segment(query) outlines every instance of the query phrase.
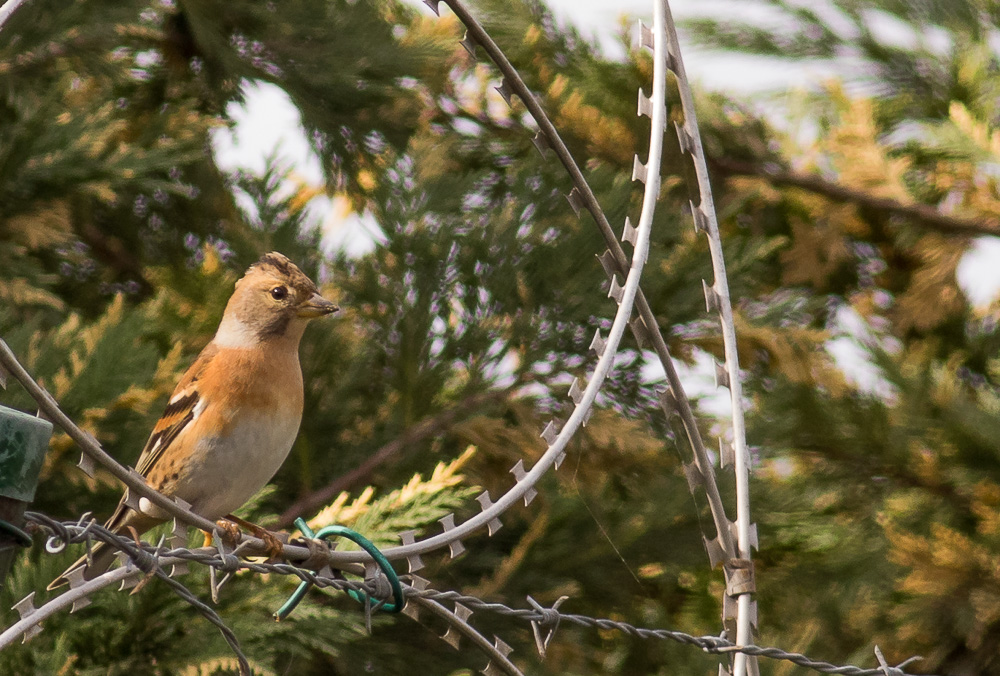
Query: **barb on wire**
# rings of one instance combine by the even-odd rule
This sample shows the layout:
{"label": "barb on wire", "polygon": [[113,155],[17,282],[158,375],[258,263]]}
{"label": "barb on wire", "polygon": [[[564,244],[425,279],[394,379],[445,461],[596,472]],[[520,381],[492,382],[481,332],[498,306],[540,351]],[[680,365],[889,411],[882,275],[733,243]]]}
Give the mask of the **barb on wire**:
{"label": "barb on wire", "polygon": [[[491,659],[483,671],[484,676],[495,676],[499,673],[504,673],[510,676],[524,676],[508,657],[512,648],[497,637],[491,642],[467,622],[473,611],[463,605],[456,603],[454,613],[433,598],[433,592],[425,596],[415,594],[409,597],[412,602],[433,615],[446,621],[449,625],[447,633],[442,638],[456,649],[459,649],[459,636],[467,638]],[[413,587],[404,587],[407,592],[412,591]]]}
{"label": "barb on wire", "polygon": [[[534,609],[541,614],[543,619],[530,621],[538,653],[541,658],[545,658],[547,649],[559,625],[560,616],[556,611],[569,597],[564,595],[558,598],[551,608],[547,609],[543,607],[529,595],[526,599]],[[543,640],[541,633],[542,628],[549,630]]]}

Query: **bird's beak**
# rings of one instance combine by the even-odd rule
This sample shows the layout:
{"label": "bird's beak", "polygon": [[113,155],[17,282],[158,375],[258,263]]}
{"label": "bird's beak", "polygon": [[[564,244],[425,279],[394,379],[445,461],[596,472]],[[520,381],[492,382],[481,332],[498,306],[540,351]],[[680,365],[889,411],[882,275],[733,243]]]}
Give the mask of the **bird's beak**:
{"label": "bird's beak", "polygon": [[332,302],[322,297],[319,293],[315,293],[308,299],[297,306],[297,317],[302,318],[311,319],[331,314],[337,312],[340,308]]}

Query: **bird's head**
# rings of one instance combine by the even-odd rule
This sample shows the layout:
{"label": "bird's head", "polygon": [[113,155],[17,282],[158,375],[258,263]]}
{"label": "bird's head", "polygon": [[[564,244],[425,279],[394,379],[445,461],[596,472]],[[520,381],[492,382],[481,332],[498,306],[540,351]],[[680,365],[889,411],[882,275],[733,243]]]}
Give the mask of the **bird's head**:
{"label": "bird's head", "polygon": [[222,322],[216,335],[215,342],[221,346],[248,347],[266,340],[289,339],[297,343],[309,320],[337,312],[339,308],[333,303],[320,295],[314,282],[283,254],[272,252],[261,257],[236,284],[235,292],[228,302]]}

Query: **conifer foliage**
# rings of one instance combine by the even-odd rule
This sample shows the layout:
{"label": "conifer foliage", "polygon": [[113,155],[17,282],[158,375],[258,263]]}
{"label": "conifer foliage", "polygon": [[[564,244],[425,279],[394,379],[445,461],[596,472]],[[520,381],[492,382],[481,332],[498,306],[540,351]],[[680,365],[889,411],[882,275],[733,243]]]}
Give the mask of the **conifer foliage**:
{"label": "conifer foliage", "polygon": [[[77,422],[123,463],[133,464],[177,377],[211,337],[236,277],[262,252],[279,249],[300,264],[345,309],[340,318],[309,328],[302,346],[307,407],[299,439],[274,482],[243,513],[270,525],[347,523],[382,545],[407,529],[431,532],[445,513],[473,514],[477,489],[496,495],[511,485],[510,466],[542,455],[542,424],[567,406],[566,389],[587,370],[590,338],[614,314],[595,255],[603,250],[597,228],[566,205],[569,180],[555,162],[535,151],[520,102],[508,109],[494,90],[498,73],[460,47],[461,26],[450,13],[387,0],[224,2],[216,0],[123,0],[113,3],[30,0],[0,32],[0,334]],[[861,68],[774,100],[766,119],[752,102],[722,93],[699,93],[697,104],[716,196],[746,381],[754,515],[761,532],[757,572],[761,644],[868,666],[876,642],[892,664],[917,653],[926,672],[1000,675],[1000,398],[1000,301],[974,305],[958,284],[956,269],[980,238],[1000,238],[997,15],[988,2],[832,0],[820,10],[778,0],[765,3],[776,26],[709,19],[688,22],[684,37],[718,49],[796,60],[851,56]],[[709,569],[699,530],[708,510],[689,498],[672,427],[655,405],[660,380],[642,347],[626,341],[594,415],[530,507],[510,511],[499,534],[469,540],[462,558],[426,557],[432,584],[523,607],[526,593],[548,604],[566,593],[570,612],[717,635],[722,574]],[[478,0],[470,4],[556,123],[612,223],[635,215],[642,198],[630,179],[633,153],[644,154],[649,122],[635,116],[635,91],[651,81],[651,58],[631,47],[616,61],[530,0]],[[427,629],[404,618],[376,617],[370,637],[351,599],[314,590],[287,621],[271,621],[294,582],[245,574],[224,586],[218,608],[261,674],[466,673],[482,666],[478,655],[452,652]],[[0,651],[0,674],[230,674],[236,665],[223,640],[166,589],[152,583],[135,596],[105,592],[79,613],[52,618],[32,642]],[[717,328],[705,319],[700,279],[712,279],[707,251],[690,226],[688,173],[671,137],[643,288],[675,356],[692,367],[721,352]],[[530,674],[714,674],[716,662],[693,649],[562,626],[540,662],[527,627],[477,613],[474,624],[515,646],[514,659]],[[222,170],[212,151],[212,131],[230,125],[247,86],[275,84],[295,103],[325,179],[315,186],[273,156],[260,174]],[[121,491],[108,474],[82,475],[72,442],[56,431],[33,508],[58,518],[109,514]],[[0,607],[43,588],[68,562],[34,547],[14,569]],[[325,238],[348,212],[364,215],[372,231],[361,255],[331,250]],[[184,583],[208,599],[207,572],[194,566]],[[12,385],[0,402],[30,410],[28,396]],[[706,431],[725,431],[708,404],[701,414]],[[763,660],[764,673],[789,673]]]}

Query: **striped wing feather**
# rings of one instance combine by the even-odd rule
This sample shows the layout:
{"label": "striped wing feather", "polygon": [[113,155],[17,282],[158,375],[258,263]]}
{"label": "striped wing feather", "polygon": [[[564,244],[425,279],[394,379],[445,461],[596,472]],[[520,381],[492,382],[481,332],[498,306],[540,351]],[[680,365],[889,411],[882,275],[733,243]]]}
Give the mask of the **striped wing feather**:
{"label": "striped wing feather", "polygon": [[[203,351],[181,379],[174,391],[162,415],[156,424],[137,462],[136,471],[147,479],[155,465],[176,438],[195,417],[195,408],[201,400],[197,384],[198,379],[219,349],[211,342]],[[127,492],[106,525],[107,528],[114,530],[122,525],[128,511],[126,504]]]}

